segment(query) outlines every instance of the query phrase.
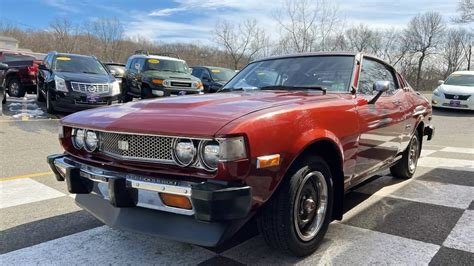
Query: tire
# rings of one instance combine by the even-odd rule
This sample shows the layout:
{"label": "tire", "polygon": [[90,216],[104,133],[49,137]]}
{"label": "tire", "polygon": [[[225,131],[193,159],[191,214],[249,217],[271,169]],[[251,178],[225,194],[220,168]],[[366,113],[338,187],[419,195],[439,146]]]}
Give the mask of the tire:
{"label": "tire", "polygon": [[142,86],[141,91],[141,97],[139,98],[143,99],[147,99],[152,98],[152,96],[151,89],[147,86]]}
{"label": "tire", "polygon": [[37,83],[36,90],[36,98],[37,102],[45,102],[46,99],[45,98],[40,89],[39,85]]}
{"label": "tire", "polygon": [[2,100],[2,104],[6,104],[6,92],[4,91]]}
{"label": "tire", "polygon": [[125,82],[124,80],[122,84],[123,88],[121,97],[121,101],[124,103],[125,103],[129,102],[133,100],[133,97],[132,96],[128,94],[128,87],[125,83]]}
{"label": "tire", "polygon": [[[333,186],[332,177],[329,166],[321,157],[315,156],[310,156],[301,161],[287,175],[281,183],[278,189],[258,216],[257,222],[259,230],[268,245],[273,248],[292,255],[301,256],[306,256],[312,254],[318,247],[327,231],[329,224],[332,219],[333,197]],[[320,217],[317,216],[319,211],[322,212]],[[325,212],[320,208],[325,206]],[[325,193],[326,197],[319,197]],[[317,202],[314,201],[317,196]],[[320,201],[325,198],[326,201]]]}
{"label": "tire", "polygon": [[410,179],[414,175],[421,150],[421,143],[419,134],[414,134],[408,146],[404,152],[401,159],[393,166],[389,169],[393,177],[404,179]]}
{"label": "tire", "polygon": [[26,93],[26,92],[17,78],[11,78],[8,82],[7,88],[8,86],[8,92],[11,97],[24,97]]}
{"label": "tire", "polygon": [[46,110],[48,114],[54,114],[55,112],[54,106],[52,101],[51,100],[51,96],[49,92],[49,90],[47,90],[46,93],[46,109],[48,110]]}

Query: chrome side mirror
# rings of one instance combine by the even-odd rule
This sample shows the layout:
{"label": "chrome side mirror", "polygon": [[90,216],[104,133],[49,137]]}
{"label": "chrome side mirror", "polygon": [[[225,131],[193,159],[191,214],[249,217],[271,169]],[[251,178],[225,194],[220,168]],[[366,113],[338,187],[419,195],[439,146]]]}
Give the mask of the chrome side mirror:
{"label": "chrome side mirror", "polygon": [[373,85],[373,90],[377,92],[377,93],[374,98],[373,98],[367,103],[371,104],[374,104],[382,94],[390,89],[390,82],[388,81],[376,81]]}
{"label": "chrome side mirror", "polygon": [[444,84],[444,81],[443,80],[439,80],[438,83],[438,85],[440,85]]}

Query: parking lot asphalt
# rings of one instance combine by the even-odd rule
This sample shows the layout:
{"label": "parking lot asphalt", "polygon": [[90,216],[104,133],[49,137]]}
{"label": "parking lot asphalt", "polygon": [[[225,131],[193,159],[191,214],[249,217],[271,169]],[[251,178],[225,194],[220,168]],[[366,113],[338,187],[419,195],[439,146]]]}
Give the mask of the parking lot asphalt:
{"label": "parking lot asphalt", "polygon": [[346,195],[344,220],[331,223],[324,241],[318,250],[311,256],[304,258],[289,257],[270,250],[264,243],[251,222],[223,246],[212,249],[162,239],[155,237],[114,230],[109,228],[75,205],[73,197],[67,192],[65,183],[56,182],[45,161],[46,155],[62,152],[57,140],[57,125],[62,115],[46,115],[44,106],[35,102],[33,95],[23,99],[8,98],[0,122],[0,265],[19,264],[200,264],[204,265],[279,264],[391,264],[473,265],[474,260],[474,113],[451,110],[435,110],[433,120],[436,130],[434,140],[424,143],[423,152],[414,178],[406,181],[394,179],[387,173],[383,173],[373,182],[369,183]]}

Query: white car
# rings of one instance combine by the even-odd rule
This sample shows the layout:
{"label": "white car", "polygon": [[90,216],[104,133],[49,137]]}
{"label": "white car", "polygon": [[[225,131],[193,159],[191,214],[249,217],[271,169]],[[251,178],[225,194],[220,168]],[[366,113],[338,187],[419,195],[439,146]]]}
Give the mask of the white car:
{"label": "white car", "polygon": [[439,85],[433,92],[432,99],[432,107],[439,107],[457,109],[465,109],[474,110],[474,71],[458,71],[453,73],[444,81],[440,80]]}

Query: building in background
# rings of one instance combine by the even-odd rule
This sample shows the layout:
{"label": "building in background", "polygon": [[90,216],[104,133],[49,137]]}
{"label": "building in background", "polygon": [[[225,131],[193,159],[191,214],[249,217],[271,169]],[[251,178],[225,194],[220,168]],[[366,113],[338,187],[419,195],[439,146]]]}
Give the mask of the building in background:
{"label": "building in background", "polygon": [[0,36],[0,49],[2,49],[17,50],[19,47],[19,42],[17,39],[10,37],[4,36]]}

